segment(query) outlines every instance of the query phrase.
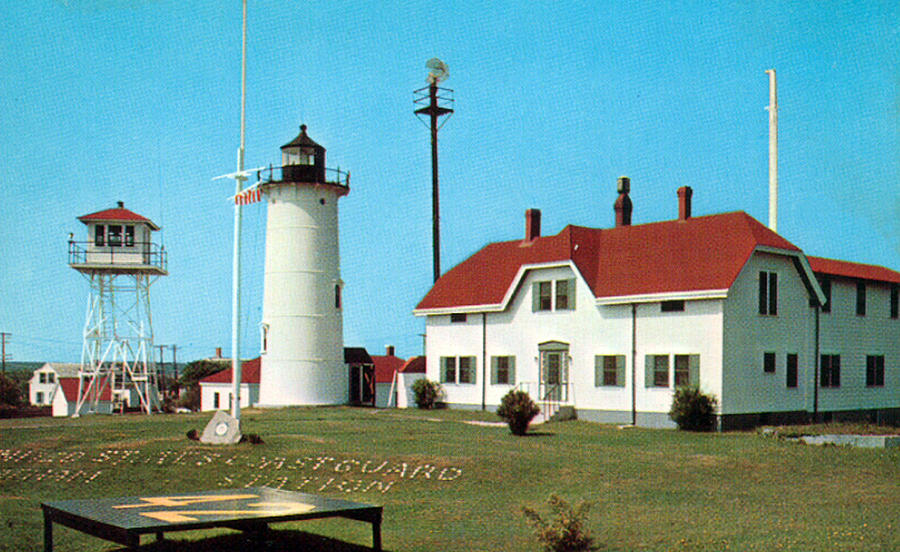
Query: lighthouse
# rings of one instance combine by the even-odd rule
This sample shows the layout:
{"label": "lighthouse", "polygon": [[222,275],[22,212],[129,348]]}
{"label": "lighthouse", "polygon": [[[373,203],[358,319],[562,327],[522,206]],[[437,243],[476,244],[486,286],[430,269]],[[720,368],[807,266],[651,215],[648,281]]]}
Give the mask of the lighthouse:
{"label": "lighthouse", "polygon": [[338,221],[338,200],[349,193],[349,173],[325,167],[325,148],[308,137],[306,125],[301,125],[299,135],[282,147],[282,167],[271,171],[270,180],[258,186],[267,206],[263,309],[261,325],[261,365],[259,405],[264,406],[319,405],[345,404],[348,400],[348,372],[343,358],[342,283],[340,272]]}

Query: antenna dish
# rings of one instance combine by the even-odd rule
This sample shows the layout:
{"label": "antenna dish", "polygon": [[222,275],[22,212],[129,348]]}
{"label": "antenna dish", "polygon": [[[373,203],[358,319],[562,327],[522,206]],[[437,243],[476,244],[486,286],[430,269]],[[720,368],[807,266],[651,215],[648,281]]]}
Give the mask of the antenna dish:
{"label": "antenna dish", "polygon": [[437,58],[431,58],[426,63],[426,67],[430,70],[426,81],[430,84],[432,83],[437,84],[449,77],[449,71],[448,66],[444,62]]}

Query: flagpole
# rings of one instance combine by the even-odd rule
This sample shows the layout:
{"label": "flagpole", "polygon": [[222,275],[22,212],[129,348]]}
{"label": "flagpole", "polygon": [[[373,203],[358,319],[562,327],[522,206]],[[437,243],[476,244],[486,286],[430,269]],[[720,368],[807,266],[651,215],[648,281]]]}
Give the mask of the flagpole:
{"label": "flagpole", "polygon": [[[232,332],[232,416],[240,423],[240,395],[241,375],[240,342],[240,271],[242,206],[240,201],[235,201],[234,210],[234,242],[233,265]],[[235,193],[236,197],[241,193],[245,177],[244,172],[245,128],[246,80],[247,22],[247,0],[243,0],[242,42],[241,91],[241,97],[240,144],[237,155],[237,174],[235,178],[236,189]]]}

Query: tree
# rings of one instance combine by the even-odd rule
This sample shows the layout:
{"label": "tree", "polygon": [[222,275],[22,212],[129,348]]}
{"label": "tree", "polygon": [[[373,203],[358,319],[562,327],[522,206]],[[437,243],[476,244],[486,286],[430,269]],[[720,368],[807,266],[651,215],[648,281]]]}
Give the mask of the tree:
{"label": "tree", "polygon": [[0,374],[0,408],[19,408],[22,404],[22,394],[19,384],[12,378],[4,374]]}
{"label": "tree", "polygon": [[200,407],[200,393],[199,382],[201,379],[229,368],[229,364],[223,362],[204,360],[199,360],[190,363],[185,367],[179,379],[180,386],[183,390],[180,397],[177,402],[178,405],[193,410],[198,410]]}

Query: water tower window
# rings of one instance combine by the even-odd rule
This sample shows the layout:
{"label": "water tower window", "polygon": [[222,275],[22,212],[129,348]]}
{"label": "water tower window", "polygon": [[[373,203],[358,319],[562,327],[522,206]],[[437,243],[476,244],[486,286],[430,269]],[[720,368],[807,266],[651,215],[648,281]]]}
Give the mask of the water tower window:
{"label": "water tower window", "polygon": [[95,225],[95,246],[101,247],[104,246],[105,240],[105,225]]}
{"label": "water tower window", "polygon": [[135,229],[133,225],[126,225],[125,228],[125,244],[128,248],[134,246],[135,240]]}
{"label": "water tower window", "polygon": [[112,247],[122,246],[122,225],[109,225],[107,235],[108,241],[108,245]]}

